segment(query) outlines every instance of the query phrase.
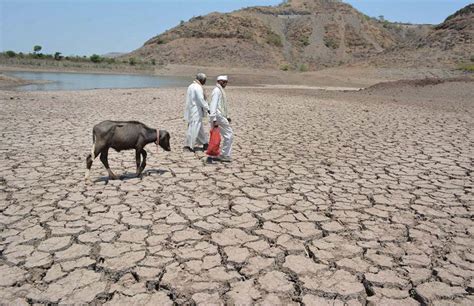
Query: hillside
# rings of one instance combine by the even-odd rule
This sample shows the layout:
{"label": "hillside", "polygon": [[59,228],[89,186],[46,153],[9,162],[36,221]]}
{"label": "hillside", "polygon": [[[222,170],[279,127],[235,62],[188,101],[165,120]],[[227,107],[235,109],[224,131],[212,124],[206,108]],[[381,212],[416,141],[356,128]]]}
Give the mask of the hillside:
{"label": "hillside", "polygon": [[454,66],[460,63],[471,61],[474,55],[474,4],[470,4],[447,18],[444,22],[431,28],[426,34],[421,36],[416,39],[408,39],[379,55],[373,61],[373,63],[388,65],[417,66],[437,67],[438,66]]}
{"label": "hillside", "polygon": [[140,48],[121,58],[135,57],[147,61],[154,59],[157,64],[173,64],[281,69],[298,70],[317,70],[349,63],[367,63],[371,65],[394,66],[415,66],[435,67],[454,65],[467,60],[472,56],[473,44],[473,29],[474,25],[472,4],[449,17],[442,24],[435,26],[392,23],[371,18],[358,11],[348,4],[335,0],[290,0],[278,6],[251,7],[225,14],[217,13],[196,17],[150,39]]}
{"label": "hillside", "polygon": [[226,14],[214,13],[204,16],[196,17],[149,40],[140,48],[125,57],[133,56],[146,60],[155,59],[158,64],[176,63],[183,64],[215,66],[237,66],[261,68],[317,69],[338,65],[358,59],[364,59],[390,48],[400,41],[400,35],[384,27],[382,23],[367,17],[349,5],[335,0],[293,0],[275,7],[252,7]]}

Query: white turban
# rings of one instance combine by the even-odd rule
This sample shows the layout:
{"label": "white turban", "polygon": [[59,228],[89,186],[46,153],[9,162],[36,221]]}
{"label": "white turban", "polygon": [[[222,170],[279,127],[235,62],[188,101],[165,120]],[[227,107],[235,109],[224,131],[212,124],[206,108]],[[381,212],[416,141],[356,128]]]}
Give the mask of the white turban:
{"label": "white turban", "polygon": [[221,75],[217,77],[217,81],[228,81],[228,76],[225,75]]}

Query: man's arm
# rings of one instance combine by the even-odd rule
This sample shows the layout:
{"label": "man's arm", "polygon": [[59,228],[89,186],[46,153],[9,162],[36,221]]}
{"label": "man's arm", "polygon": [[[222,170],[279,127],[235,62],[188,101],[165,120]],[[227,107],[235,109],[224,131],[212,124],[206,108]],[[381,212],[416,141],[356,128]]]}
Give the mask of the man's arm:
{"label": "man's arm", "polygon": [[195,92],[197,104],[197,106],[202,108],[207,112],[209,111],[209,107],[206,101],[205,102],[204,93],[202,87],[198,87]]}
{"label": "man's arm", "polygon": [[215,121],[217,120],[216,115],[217,117],[217,112],[218,104],[220,97],[220,92],[217,88],[215,89],[214,89],[211,96],[210,111],[210,117],[211,121]]}

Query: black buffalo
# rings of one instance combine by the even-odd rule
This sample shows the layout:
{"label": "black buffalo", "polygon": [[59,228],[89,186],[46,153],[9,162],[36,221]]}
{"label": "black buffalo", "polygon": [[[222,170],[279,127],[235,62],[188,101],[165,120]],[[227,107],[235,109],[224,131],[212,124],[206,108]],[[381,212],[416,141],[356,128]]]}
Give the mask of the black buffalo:
{"label": "black buffalo", "polygon": [[[148,127],[144,124],[136,121],[103,121],[93,127],[93,144],[91,152],[87,157],[86,162],[87,168],[86,179],[88,179],[90,174],[90,170],[94,159],[100,154],[100,159],[106,168],[111,179],[117,179],[117,177],[110,169],[108,162],[108,152],[109,148],[113,148],[118,152],[125,150],[135,149],[136,155],[136,173],[139,177],[146,165],[146,158],[147,154],[144,148],[147,144],[154,142],[155,144],[160,146],[166,151],[170,151],[170,134],[164,130],[158,131]],[[141,156],[143,156],[143,160],[141,162]]]}

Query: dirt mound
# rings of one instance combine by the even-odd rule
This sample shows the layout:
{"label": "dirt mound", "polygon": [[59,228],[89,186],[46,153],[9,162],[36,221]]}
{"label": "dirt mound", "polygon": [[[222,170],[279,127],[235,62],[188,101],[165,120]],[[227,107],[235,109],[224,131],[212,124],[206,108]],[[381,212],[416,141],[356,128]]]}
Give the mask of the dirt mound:
{"label": "dirt mound", "polygon": [[18,86],[25,85],[33,83],[33,81],[30,81],[15,77],[0,74],[0,88],[8,88]]}
{"label": "dirt mound", "polygon": [[356,59],[367,58],[394,46],[398,42],[400,37],[379,23],[359,12],[349,5],[335,0],[293,0],[274,7],[253,7],[226,14],[214,13],[204,16],[196,17],[149,40],[140,48],[124,57],[135,57],[146,60],[154,59],[158,64],[167,64],[171,63],[210,66],[238,66],[261,68],[312,70],[341,65]]}
{"label": "dirt mound", "polygon": [[447,78],[443,79],[439,78],[429,78],[410,80],[401,80],[389,82],[385,82],[379,83],[362,90],[366,92],[397,88],[406,87],[420,87],[433,86],[445,83],[457,82],[461,82],[468,83],[474,82],[474,78],[469,76],[465,76],[463,77]]}

